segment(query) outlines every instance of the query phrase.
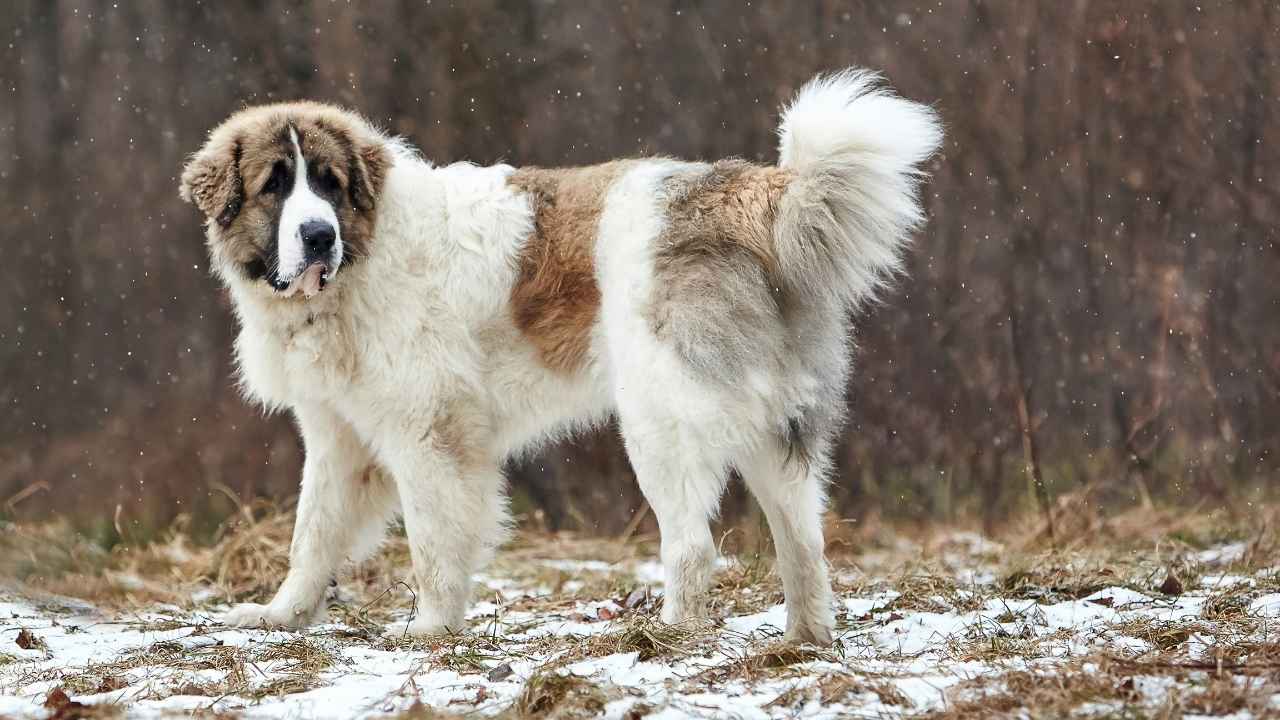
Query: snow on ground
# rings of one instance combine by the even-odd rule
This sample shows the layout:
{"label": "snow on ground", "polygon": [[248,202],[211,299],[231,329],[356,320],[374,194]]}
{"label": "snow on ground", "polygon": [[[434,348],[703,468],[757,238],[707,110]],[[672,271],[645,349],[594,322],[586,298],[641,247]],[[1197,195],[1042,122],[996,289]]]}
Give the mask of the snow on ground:
{"label": "snow on ground", "polygon": [[[1146,569],[1145,586],[1128,567],[1072,568],[1069,563],[1013,572],[993,565],[991,543],[959,535],[941,562],[870,573],[836,562],[840,639],[833,648],[791,648],[779,642],[785,617],[775,576],[735,562],[722,562],[714,605],[722,618],[710,625],[671,629],[656,622],[661,573],[651,557],[624,562],[522,556],[477,579],[482,595],[471,612],[471,633],[423,642],[384,634],[382,628],[407,619],[404,609],[392,609],[378,621],[339,596],[329,623],[301,632],[229,629],[218,624],[219,603],[155,604],[127,611],[16,587],[0,588],[0,717],[68,717],[67,701],[114,708],[130,717],[155,717],[199,711],[227,713],[252,718],[427,716],[425,709],[468,716],[655,718],[870,718],[1022,711],[1031,715],[1107,715],[1128,708],[1178,708],[1186,716],[1261,717],[1280,708],[1280,575],[1274,567],[1186,577],[1178,588]],[[1229,546],[1200,553],[1196,562],[1230,564],[1241,552]],[[190,591],[206,599],[217,594],[205,588]]]}

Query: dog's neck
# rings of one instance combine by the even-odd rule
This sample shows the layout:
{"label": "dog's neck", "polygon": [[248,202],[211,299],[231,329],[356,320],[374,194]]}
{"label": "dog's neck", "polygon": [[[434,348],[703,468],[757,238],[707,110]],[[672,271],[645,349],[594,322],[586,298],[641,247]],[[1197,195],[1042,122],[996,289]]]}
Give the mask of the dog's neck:
{"label": "dog's neck", "polygon": [[299,293],[286,298],[263,283],[248,284],[236,282],[229,285],[237,317],[242,327],[250,327],[283,338],[290,338],[303,327],[313,325],[320,320],[333,318],[341,315],[349,300],[346,296],[357,283],[351,282],[361,269],[358,264],[342,268],[329,285],[314,297],[306,298]]}

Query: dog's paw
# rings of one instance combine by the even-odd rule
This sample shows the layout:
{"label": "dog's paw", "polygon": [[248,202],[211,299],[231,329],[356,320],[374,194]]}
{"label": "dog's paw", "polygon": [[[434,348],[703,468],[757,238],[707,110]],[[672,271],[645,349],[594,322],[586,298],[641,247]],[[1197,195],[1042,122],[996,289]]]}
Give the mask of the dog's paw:
{"label": "dog's paw", "polygon": [[692,603],[682,604],[674,602],[668,602],[665,598],[659,616],[663,623],[669,625],[694,626],[702,624],[709,625],[713,623],[709,615],[705,603]]}
{"label": "dog's paw", "polygon": [[286,628],[295,629],[303,627],[311,623],[313,613],[305,613],[281,611],[272,605],[264,605],[247,603],[237,605],[233,607],[222,616],[222,623],[231,627],[254,628]]}
{"label": "dog's paw", "polygon": [[686,632],[699,633],[705,632],[713,630],[723,623],[719,619],[706,615],[694,616],[696,615],[687,615],[680,618],[669,621],[660,617],[659,619],[666,625],[677,627]]}
{"label": "dog's paw", "polygon": [[830,647],[834,642],[832,622],[825,618],[791,624],[785,631],[784,642],[795,645],[804,644],[810,644],[822,647]]}

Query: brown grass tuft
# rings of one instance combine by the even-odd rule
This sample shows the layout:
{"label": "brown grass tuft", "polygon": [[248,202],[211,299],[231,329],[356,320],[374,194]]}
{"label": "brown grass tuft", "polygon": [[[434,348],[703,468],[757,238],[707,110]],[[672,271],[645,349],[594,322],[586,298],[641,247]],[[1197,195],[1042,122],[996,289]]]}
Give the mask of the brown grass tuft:
{"label": "brown grass tuft", "polygon": [[838,658],[834,652],[806,645],[800,646],[781,641],[776,641],[750,651],[731,662],[704,670],[696,676],[700,680],[718,683],[734,678],[752,682],[765,677],[784,674],[796,665],[817,661],[835,662]]}
{"label": "brown grass tuft", "polygon": [[688,654],[694,642],[701,636],[707,636],[710,630],[709,626],[693,622],[675,625],[668,625],[651,616],[638,615],[626,620],[617,628],[600,635],[592,636],[586,640],[582,649],[583,655],[589,657],[635,652],[639,654],[639,660],[645,661],[661,657],[674,657]]}
{"label": "brown grass tuft", "polygon": [[852,696],[870,693],[875,694],[881,703],[905,709],[911,708],[913,703],[890,682],[883,680],[868,680],[849,675],[828,675],[819,680],[817,686],[821,702],[826,705],[844,701]]}
{"label": "brown grass tuft", "polygon": [[536,673],[528,680],[522,693],[514,706],[517,718],[552,718],[563,719],[596,717],[602,712],[608,699],[604,689],[586,679],[570,674],[563,674],[554,670],[543,670]]}
{"label": "brown grass tuft", "polygon": [[931,718],[961,718],[988,717],[1020,711],[1018,715],[1036,718],[1056,718],[1068,716],[1072,710],[1086,703],[1128,702],[1138,699],[1131,677],[1113,675],[1101,670],[1086,670],[1078,665],[1041,674],[1024,671],[1013,671],[1001,675],[984,677],[962,683],[947,692],[948,703],[945,709],[927,714]]}

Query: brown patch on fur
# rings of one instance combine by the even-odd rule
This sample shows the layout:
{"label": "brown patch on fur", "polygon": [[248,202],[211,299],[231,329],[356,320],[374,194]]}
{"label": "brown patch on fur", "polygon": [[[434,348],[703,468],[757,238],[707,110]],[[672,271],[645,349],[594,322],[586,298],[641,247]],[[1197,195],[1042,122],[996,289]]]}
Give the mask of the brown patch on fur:
{"label": "brown patch on fur", "polygon": [[672,174],[664,183],[667,223],[655,246],[653,295],[646,313],[651,332],[668,343],[700,374],[725,382],[734,383],[748,367],[782,362],[787,343],[782,320],[782,285],[777,280],[778,265],[774,229],[779,203],[793,175],[789,171],[731,160],[708,165],[693,165]]}
{"label": "brown patch on fur", "polygon": [[535,219],[535,230],[521,252],[519,275],[510,297],[516,326],[534,344],[547,367],[569,373],[582,365],[590,342],[590,332],[598,313],[600,293],[595,276],[594,249],[605,196],[613,182],[627,165],[627,160],[580,168],[547,169],[532,167],[516,170],[508,179],[508,185],[529,196]]}
{"label": "brown patch on fur", "polygon": [[463,405],[454,403],[446,403],[439,411],[426,435],[434,449],[450,457],[462,472],[478,472],[489,466],[492,462],[487,456],[482,444],[476,442],[476,438],[486,437],[489,430],[485,425],[483,417]]}
{"label": "brown patch on fur", "polygon": [[214,223],[209,226],[208,239],[216,267],[223,272],[234,269],[244,272],[255,262],[266,262],[271,254],[283,195],[262,192],[277,161],[293,170],[294,152],[288,128],[295,128],[312,178],[328,171],[336,181],[336,187],[329,200],[333,203],[349,260],[366,256],[376,220],[376,201],[392,161],[381,135],[359,116],[336,107],[312,102],[297,102],[254,107],[240,111],[218,126],[183,170],[180,197],[195,204]]}
{"label": "brown patch on fur", "polygon": [[699,256],[721,257],[745,250],[758,260],[768,274],[775,272],[777,266],[773,230],[779,202],[794,173],[775,167],[753,165],[741,160],[727,160],[715,163],[705,172],[690,178],[674,178],[668,209],[668,222],[655,256],[655,268],[658,274],[674,269],[675,265]]}

